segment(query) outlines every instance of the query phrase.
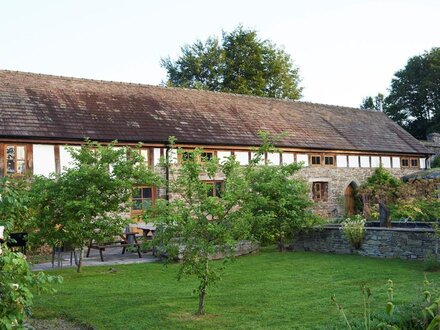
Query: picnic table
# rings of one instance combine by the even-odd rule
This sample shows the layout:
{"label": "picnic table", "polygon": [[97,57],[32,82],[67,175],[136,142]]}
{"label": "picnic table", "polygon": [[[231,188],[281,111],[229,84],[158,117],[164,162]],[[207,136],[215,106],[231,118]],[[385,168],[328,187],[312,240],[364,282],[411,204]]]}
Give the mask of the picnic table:
{"label": "picnic table", "polygon": [[139,258],[142,258],[140,247],[141,244],[137,241],[136,233],[132,232],[128,232],[117,236],[117,240],[109,242],[96,242],[93,240],[90,241],[87,252],[86,256],[89,257],[91,249],[98,249],[100,254],[101,261],[104,261],[103,251],[107,248],[118,247],[122,247],[122,254],[125,254],[126,248],[131,246],[136,248]]}
{"label": "picnic table", "polygon": [[144,239],[146,240],[150,240],[153,239],[154,235],[155,235],[156,229],[155,225],[152,223],[149,223],[145,224],[138,224],[137,227],[138,229],[142,230]]}

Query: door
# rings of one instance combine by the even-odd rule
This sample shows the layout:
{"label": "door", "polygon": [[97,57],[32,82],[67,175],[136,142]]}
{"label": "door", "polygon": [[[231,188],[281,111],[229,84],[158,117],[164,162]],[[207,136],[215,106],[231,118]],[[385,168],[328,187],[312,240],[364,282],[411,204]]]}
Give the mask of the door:
{"label": "door", "polygon": [[347,186],[347,187],[344,194],[345,196],[345,210],[347,215],[350,216],[354,215],[355,213],[355,190],[351,183],[350,185]]}

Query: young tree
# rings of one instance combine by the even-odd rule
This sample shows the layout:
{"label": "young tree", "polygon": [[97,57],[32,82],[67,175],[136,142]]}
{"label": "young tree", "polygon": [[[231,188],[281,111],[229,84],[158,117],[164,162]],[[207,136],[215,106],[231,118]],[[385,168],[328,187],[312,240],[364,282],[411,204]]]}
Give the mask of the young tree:
{"label": "young tree", "polygon": [[256,151],[255,156],[251,161],[251,165],[247,167],[247,178],[249,182],[250,190],[246,204],[252,215],[252,226],[251,233],[258,241],[270,243],[277,236],[280,251],[284,249],[283,237],[287,235],[291,237],[300,230],[308,228],[318,224],[320,219],[309,211],[313,204],[308,193],[309,189],[307,185],[304,181],[292,177],[297,171],[301,169],[301,165],[296,163],[288,165],[277,165],[264,163],[264,156],[266,152],[280,152],[273,145],[271,137],[265,132],[260,132],[259,134],[263,142],[262,146]]}
{"label": "young tree", "polygon": [[240,25],[230,33],[223,32],[222,41],[215,37],[208,38],[206,42],[198,41],[191,45],[186,45],[181,48],[182,54],[177,60],[173,61],[169,57],[161,59],[161,64],[167,71],[167,85],[174,86],[253,95],[297,100],[301,97],[302,87],[299,86],[300,80],[298,69],[294,64],[289,54],[269,41],[260,39],[255,30],[247,29]]}
{"label": "young tree", "polygon": [[389,96],[385,100],[384,112],[391,118],[417,138],[422,139],[426,138],[428,132],[440,131],[440,48],[433,48],[423,54],[415,56],[409,59],[405,67],[397,72],[391,83],[390,92]]}
{"label": "young tree", "polygon": [[383,111],[384,99],[384,95],[380,93],[378,93],[376,97],[369,96],[364,98],[361,105],[360,104],[360,108],[366,110],[370,110]]}
{"label": "young tree", "polygon": [[[246,236],[248,231],[247,222],[248,218],[246,211],[243,207],[243,196],[246,192],[247,183],[244,175],[238,163],[232,157],[221,165],[216,158],[208,159],[201,149],[197,149],[189,153],[179,149],[178,152],[181,163],[177,169],[168,162],[164,164],[171,173],[170,190],[175,197],[170,201],[157,201],[154,211],[157,228],[154,244],[161,247],[170,261],[179,256],[181,260],[178,276],[179,281],[183,276],[195,276],[199,279],[198,293],[199,301],[197,315],[205,314],[205,301],[208,288],[220,279],[225,263],[210,263],[210,258],[215,252],[224,254],[223,262],[233,256],[237,240]],[[224,178],[223,185],[212,181],[219,175]],[[170,149],[174,148],[172,139]]]}
{"label": "young tree", "polygon": [[59,242],[69,243],[74,247],[79,249],[79,260],[76,271],[81,272],[82,265],[83,249],[92,239],[103,242],[110,239],[114,236],[123,232],[130,219],[123,215],[129,210],[132,191],[135,185],[143,184],[154,185],[160,184],[160,178],[148,168],[138,150],[129,148],[115,148],[113,144],[103,146],[96,142],[86,141],[79,150],[69,149],[74,161],[73,167],[67,169],[62,173],[51,178],[37,177],[32,188],[33,204],[37,228],[41,228],[38,236],[52,244]]}

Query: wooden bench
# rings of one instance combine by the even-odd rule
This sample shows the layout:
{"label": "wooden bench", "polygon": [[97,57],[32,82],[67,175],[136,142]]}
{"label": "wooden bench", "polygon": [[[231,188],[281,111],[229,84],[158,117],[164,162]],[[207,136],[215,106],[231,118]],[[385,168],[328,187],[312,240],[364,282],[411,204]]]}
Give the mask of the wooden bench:
{"label": "wooden bench", "polygon": [[[127,233],[120,236],[120,240],[110,242],[98,243],[93,240],[90,243],[88,247],[86,256],[89,257],[91,249],[98,249],[100,254],[101,261],[104,261],[103,252],[106,248],[123,247],[122,254],[125,254],[126,248],[129,247],[135,247],[138,254],[139,258],[143,258],[142,257],[140,249],[141,243],[138,243],[136,237],[135,233]],[[129,237],[132,237],[133,242],[131,244]]]}

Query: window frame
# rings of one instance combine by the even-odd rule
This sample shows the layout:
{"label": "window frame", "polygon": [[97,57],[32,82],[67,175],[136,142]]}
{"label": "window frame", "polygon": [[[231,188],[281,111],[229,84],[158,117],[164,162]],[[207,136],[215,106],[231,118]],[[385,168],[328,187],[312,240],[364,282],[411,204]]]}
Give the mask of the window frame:
{"label": "window frame", "polygon": [[203,180],[204,183],[208,185],[211,185],[212,183],[212,195],[209,195],[209,189],[208,192],[208,196],[211,197],[216,197],[220,198],[223,196],[217,196],[217,193],[216,184],[220,184],[220,192],[222,193],[224,190],[224,180]]}
{"label": "window frame", "polygon": [[[324,154],[323,158],[324,160],[323,164],[321,165],[328,166],[336,166],[336,155],[328,154]],[[331,158],[332,160],[332,164],[326,164],[326,160],[327,158]]]}
{"label": "window frame", "polygon": [[313,201],[318,202],[327,202],[328,200],[328,182],[320,181],[314,181],[316,182],[312,182],[312,197]]}
{"label": "window frame", "polygon": [[[401,167],[404,168],[420,168],[420,162],[419,158],[409,157],[401,157],[400,164]],[[405,160],[408,164],[407,165],[403,165],[403,163]],[[416,165],[413,165],[413,161],[417,162],[416,163]]]}
{"label": "window frame", "polygon": [[[322,164],[322,158],[323,158],[321,154],[310,154],[310,162],[309,162],[311,166],[321,166]],[[319,163],[314,163],[313,160],[315,159],[319,159]]]}
{"label": "window frame", "polygon": [[[27,149],[25,144],[4,144],[4,176],[22,176],[26,174],[28,170],[27,157]],[[8,147],[14,147],[14,173],[8,173],[8,156],[7,151]],[[24,163],[24,169],[23,173],[18,173],[17,171],[17,167],[18,161],[23,161]],[[17,156],[17,147],[23,147],[24,155],[23,159],[18,159]]]}
{"label": "window frame", "polygon": [[[141,197],[139,198],[133,198],[133,192],[130,198],[130,212],[131,216],[137,216],[142,214],[144,210],[142,207],[144,199],[145,200],[147,200],[147,198],[143,198],[142,189],[147,188],[151,188],[151,205],[154,207],[157,196],[157,191],[156,187],[152,186],[144,185],[137,185],[133,188],[136,189],[141,189]],[[137,200],[140,199],[141,203],[141,208],[139,209],[133,209],[133,200]]]}

